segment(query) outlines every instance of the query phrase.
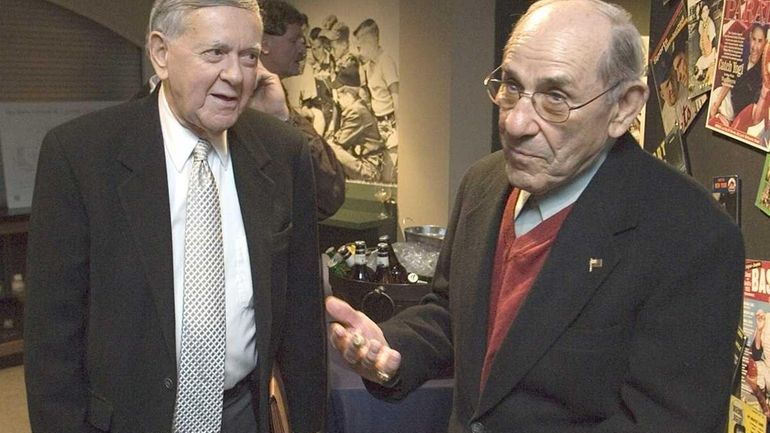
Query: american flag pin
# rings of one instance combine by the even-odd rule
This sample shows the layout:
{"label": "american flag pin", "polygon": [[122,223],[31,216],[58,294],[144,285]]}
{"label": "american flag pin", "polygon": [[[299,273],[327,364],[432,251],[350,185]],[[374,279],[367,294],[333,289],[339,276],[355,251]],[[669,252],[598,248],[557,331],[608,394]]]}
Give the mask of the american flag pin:
{"label": "american flag pin", "polygon": [[595,269],[599,269],[602,268],[603,264],[603,260],[600,258],[590,258],[589,261],[589,272],[591,272]]}

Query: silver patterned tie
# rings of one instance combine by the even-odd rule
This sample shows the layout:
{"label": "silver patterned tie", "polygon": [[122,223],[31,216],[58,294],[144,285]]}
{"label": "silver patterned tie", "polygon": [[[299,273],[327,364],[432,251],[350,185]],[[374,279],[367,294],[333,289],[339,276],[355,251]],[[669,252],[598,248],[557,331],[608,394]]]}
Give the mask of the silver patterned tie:
{"label": "silver patterned tie", "polygon": [[184,274],[184,292],[180,366],[174,424],[174,433],[220,433],[223,396],[225,347],[225,292],[224,259],[221,220],[218,190],[206,157],[212,145],[201,139],[194,148],[192,170],[190,174],[186,208]]}

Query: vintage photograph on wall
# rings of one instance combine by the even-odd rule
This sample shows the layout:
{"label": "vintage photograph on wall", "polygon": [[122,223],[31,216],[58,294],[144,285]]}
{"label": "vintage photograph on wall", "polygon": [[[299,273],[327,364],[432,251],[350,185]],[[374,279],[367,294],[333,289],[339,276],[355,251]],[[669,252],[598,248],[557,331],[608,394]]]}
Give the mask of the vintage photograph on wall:
{"label": "vintage photograph on wall", "polygon": [[344,1],[340,0],[316,1],[294,1],[294,6],[309,18],[306,30],[307,51],[302,74],[284,80],[290,104],[311,121],[317,132],[327,140],[344,169],[348,182],[397,184],[398,168],[398,125],[397,120],[399,88],[398,59],[398,1],[392,0],[383,1],[377,0]]}

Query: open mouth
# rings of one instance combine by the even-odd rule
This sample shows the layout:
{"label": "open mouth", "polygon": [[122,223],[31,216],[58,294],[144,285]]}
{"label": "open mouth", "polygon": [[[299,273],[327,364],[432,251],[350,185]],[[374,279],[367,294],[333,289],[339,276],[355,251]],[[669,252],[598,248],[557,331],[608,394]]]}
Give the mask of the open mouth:
{"label": "open mouth", "polygon": [[211,96],[215,98],[221,102],[227,104],[237,104],[238,100],[238,96],[231,96],[223,94],[212,94]]}

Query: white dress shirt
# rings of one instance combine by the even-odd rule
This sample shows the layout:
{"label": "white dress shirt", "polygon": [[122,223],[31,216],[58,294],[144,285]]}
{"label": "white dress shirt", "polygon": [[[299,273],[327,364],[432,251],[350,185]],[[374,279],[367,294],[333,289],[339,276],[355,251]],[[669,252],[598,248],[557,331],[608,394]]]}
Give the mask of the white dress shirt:
{"label": "white dress shirt", "polygon": [[[249,255],[231,161],[228,150],[227,133],[223,132],[221,136],[214,139],[211,144],[215,151],[208,154],[208,162],[218,187],[221,207],[225,270],[226,319],[225,389],[231,388],[255,368],[257,359],[255,339],[255,324],[252,282]],[[184,253],[186,206],[189,175],[192,165],[192,152],[199,139],[193,132],[181,125],[170,109],[162,85],[159,94],[159,111],[164,144],[168,183],[173,252],[175,319],[177,365],[181,351],[181,339],[184,285]]]}

